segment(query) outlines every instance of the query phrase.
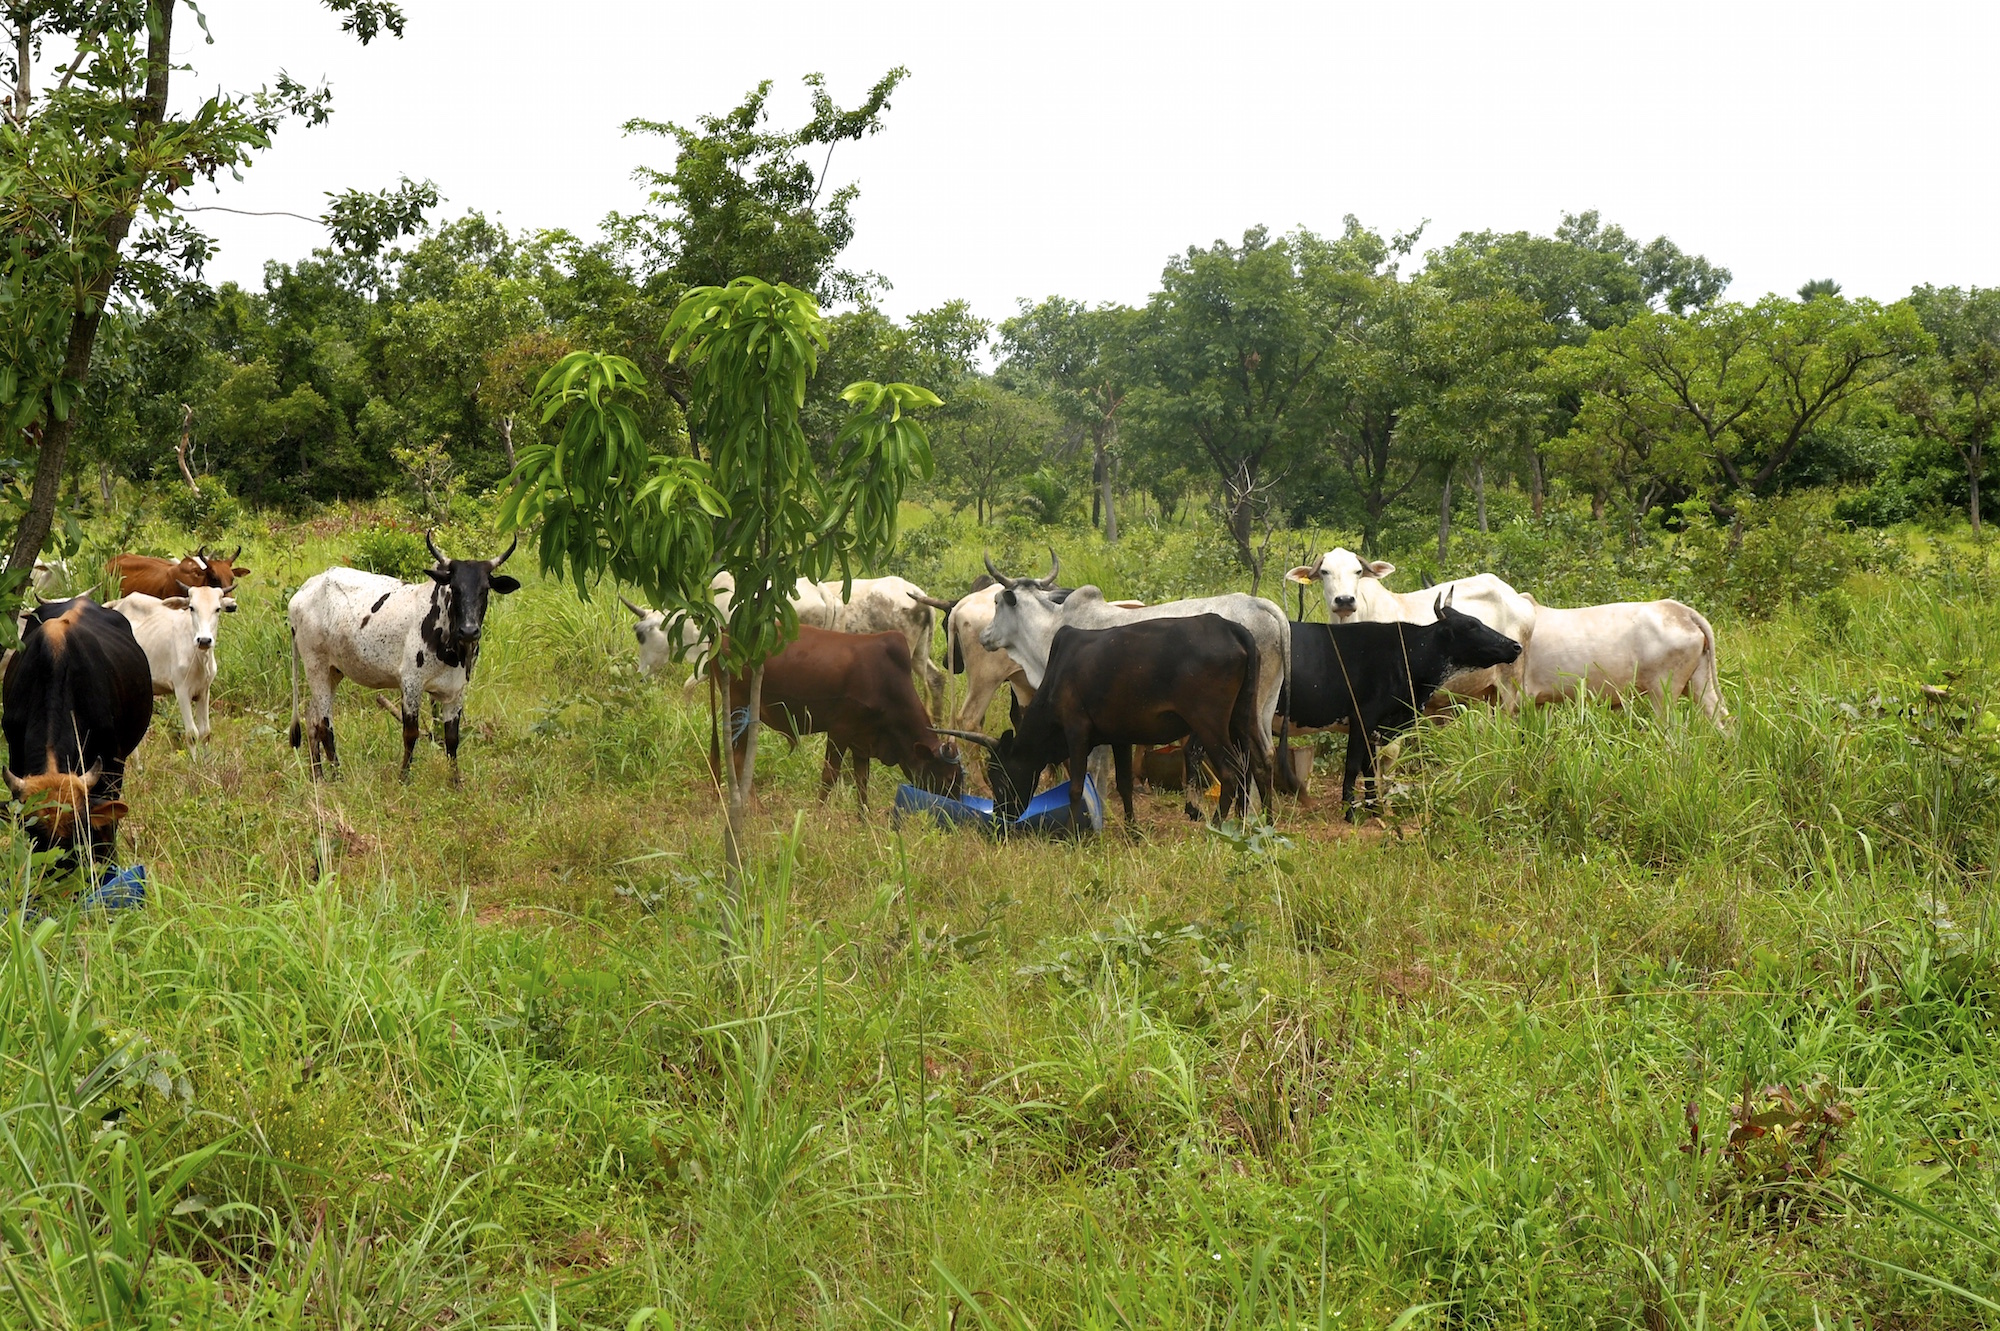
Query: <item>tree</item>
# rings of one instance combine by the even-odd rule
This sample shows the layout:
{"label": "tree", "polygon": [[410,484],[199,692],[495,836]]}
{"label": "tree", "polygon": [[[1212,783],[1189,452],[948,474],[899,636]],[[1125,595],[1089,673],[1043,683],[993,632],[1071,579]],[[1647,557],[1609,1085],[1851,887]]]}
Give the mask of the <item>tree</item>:
{"label": "tree", "polygon": [[[726,763],[725,852],[733,881],[741,883],[744,823],[754,776],[764,663],[795,635],[799,624],[789,595],[797,579],[851,578],[854,564],[885,554],[895,539],[898,506],[908,479],[931,473],[929,441],[909,411],[939,403],[928,390],[906,384],[856,383],[843,394],[851,409],[838,458],[823,477],[798,419],[825,337],[816,301],[799,289],[743,276],[724,287],[697,287],[678,304],[663,333],[672,359],[689,370],[689,429],[708,459],[650,448],[629,399],[644,390],[643,376],[624,358],[579,351],[553,365],[537,387],[544,421],[565,418],[558,439],[525,447],[500,519],[506,530],[540,524],[539,554],[544,572],[570,578],[584,596],[606,573],[639,587],[667,615],[670,632],[690,623],[718,647],[713,668],[727,675],[748,674],[748,717],[742,763]],[[716,610],[709,583],[717,571],[731,574],[736,588],[726,617]]]}
{"label": "tree", "polygon": [[1964,467],[1968,484],[1968,515],[1975,538],[1982,533],[1981,491],[1987,448],[2000,428],[2000,288],[1937,288],[1926,285],[1914,290],[1909,300],[1926,330],[1937,340],[1937,355],[1922,359],[1902,380],[1895,395],[1896,406],[1914,419],[1926,436],[1952,446]]}
{"label": "tree", "polygon": [[974,507],[976,520],[983,526],[1008,495],[1047,458],[1062,426],[1054,412],[1041,400],[1008,391],[990,380],[974,379],[959,389],[947,410],[940,412],[931,430],[937,455],[938,489],[956,505]]}
{"label": "tree", "polygon": [[814,109],[810,120],[794,131],[765,129],[771,82],[765,79],[730,113],[699,117],[696,128],[642,119],[627,121],[624,132],[670,138],[679,147],[671,170],[640,167],[634,175],[646,185],[655,211],[609,217],[606,230],[650,264],[655,280],[675,294],[700,285],[718,285],[746,272],[801,289],[822,303],[861,300],[880,279],[832,266],[853,237],[852,207],[859,190],[851,183],[826,194],[827,172],[837,145],[879,133],[893,93],[909,72],[900,66],[882,76],[855,110],[842,110],[828,96],[822,74],[806,75]]}
{"label": "tree", "polygon": [[[330,96],[280,75],[274,89],[247,96],[211,97],[183,116],[171,113],[169,101],[176,0],[133,0],[121,4],[9,3],[4,11],[13,39],[13,99],[0,133],[0,227],[11,239],[4,262],[5,314],[0,316],[0,405],[9,431],[37,442],[37,461],[29,504],[17,527],[8,566],[18,571],[30,568],[50,529],[96,339],[108,305],[125,292],[160,300],[200,269],[212,247],[185,219],[173,195],[244,166],[286,117],[324,121]],[[365,45],[384,29],[400,36],[404,18],[392,0],[322,0]],[[36,60],[60,50],[63,70],[39,95],[34,89]],[[367,223],[350,207],[342,218]]]}
{"label": "tree", "polygon": [[1316,434],[1318,377],[1339,328],[1313,311],[1295,250],[1308,243],[1304,237],[1273,239],[1264,227],[1247,230],[1240,246],[1219,241],[1207,250],[1193,247],[1170,263],[1134,331],[1132,356],[1138,384],[1128,414],[1151,448],[1179,456],[1196,449],[1220,483],[1223,519],[1245,568],[1256,571],[1259,559],[1251,538],[1260,494],[1267,493],[1266,471],[1282,470]]}
{"label": "tree", "polygon": [[1103,305],[1093,308],[1056,296],[1034,305],[1022,300],[1019,315],[1000,324],[1004,358],[998,376],[1036,392],[1091,443],[1094,490],[1092,524],[1102,522],[1107,542],[1118,540],[1116,505],[1116,443],[1120,413],[1131,390],[1130,344],[1135,330],[1136,312],[1124,306]]}

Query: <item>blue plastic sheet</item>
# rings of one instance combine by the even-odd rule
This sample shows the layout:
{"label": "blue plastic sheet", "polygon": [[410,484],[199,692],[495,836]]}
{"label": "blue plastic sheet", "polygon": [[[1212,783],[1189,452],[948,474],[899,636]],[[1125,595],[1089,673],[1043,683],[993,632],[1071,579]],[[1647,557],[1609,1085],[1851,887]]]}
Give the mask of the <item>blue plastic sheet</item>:
{"label": "blue plastic sheet", "polygon": [[[907,784],[899,785],[894,804],[894,817],[899,821],[905,815],[928,815],[945,827],[976,826],[990,831],[1056,834],[1070,829],[1070,783],[1066,781],[1032,798],[1019,819],[1009,824],[995,813],[993,800],[969,795],[959,799],[933,794]],[[1103,803],[1093,781],[1086,775],[1084,782],[1084,804],[1091,832],[1101,831],[1104,823]]]}
{"label": "blue plastic sheet", "polygon": [[123,867],[109,869],[98,887],[84,898],[83,905],[87,908],[100,908],[108,911],[144,906],[146,898],[146,870],[142,863]]}

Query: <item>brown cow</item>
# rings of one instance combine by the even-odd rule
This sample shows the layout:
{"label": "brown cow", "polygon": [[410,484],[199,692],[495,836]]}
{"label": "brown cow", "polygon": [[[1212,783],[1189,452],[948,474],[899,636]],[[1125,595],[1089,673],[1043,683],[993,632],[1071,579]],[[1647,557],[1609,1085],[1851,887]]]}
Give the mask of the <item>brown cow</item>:
{"label": "brown cow", "polygon": [[251,569],[234,566],[243,549],[240,544],[228,558],[207,556],[206,546],[178,561],[124,553],[109,561],[109,572],[119,585],[119,596],[141,593],[163,599],[184,595],[187,589],[203,586],[220,587],[226,594],[231,593],[237,580],[250,574]]}
{"label": "brown cow", "polygon": [[[764,665],[759,720],[795,744],[800,734],[823,733],[827,736],[820,797],[828,797],[848,754],[852,754],[858,804],[865,811],[870,759],[899,766],[913,783],[934,793],[957,797],[965,788],[957,746],[939,737],[914,689],[909,643],[899,631],[855,635],[801,625],[798,637]],[[748,677],[742,674],[728,681],[731,716],[748,707]],[[740,768],[744,743],[740,736],[732,742],[732,762]]]}

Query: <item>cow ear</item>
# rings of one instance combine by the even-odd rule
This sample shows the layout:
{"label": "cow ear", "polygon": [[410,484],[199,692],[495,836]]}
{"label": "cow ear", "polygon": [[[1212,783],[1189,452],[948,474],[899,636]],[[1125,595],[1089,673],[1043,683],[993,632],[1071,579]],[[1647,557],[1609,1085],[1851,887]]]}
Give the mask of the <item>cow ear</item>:
{"label": "cow ear", "polygon": [[250,575],[253,570],[243,567],[235,567],[232,571],[235,580],[240,580]]}
{"label": "cow ear", "polygon": [[1375,561],[1365,564],[1362,571],[1365,576],[1372,576],[1378,578],[1385,578],[1396,571],[1396,566],[1386,561]]}
{"label": "cow ear", "polygon": [[1286,575],[1287,580],[1301,584],[1309,584],[1313,582],[1317,574],[1317,566],[1299,566],[1291,569]]}
{"label": "cow ear", "polygon": [[515,578],[508,575],[495,575],[490,580],[491,591],[501,595],[507,595],[519,590],[521,583]]}
{"label": "cow ear", "polygon": [[185,595],[161,599],[161,603],[164,607],[176,610],[183,610],[188,608],[190,604],[189,598]]}
{"label": "cow ear", "polygon": [[449,585],[452,576],[449,568],[432,567],[425,571],[432,580],[440,585]]}
{"label": "cow ear", "polygon": [[225,597],[220,601],[221,609],[227,613],[235,613],[239,608],[237,601],[232,597]]}
{"label": "cow ear", "polygon": [[102,827],[117,823],[128,815],[129,809],[126,803],[121,800],[107,800],[90,806],[89,820],[92,827]]}

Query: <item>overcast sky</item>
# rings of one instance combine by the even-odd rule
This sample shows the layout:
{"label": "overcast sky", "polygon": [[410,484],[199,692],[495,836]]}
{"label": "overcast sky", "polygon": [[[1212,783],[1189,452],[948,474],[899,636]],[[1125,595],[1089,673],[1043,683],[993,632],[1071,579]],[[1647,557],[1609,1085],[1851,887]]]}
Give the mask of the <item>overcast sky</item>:
{"label": "overcast sky", "polygon": [[[563,227],[589,234],[607,211],[639,205],[635,163],[671,164],[667,143],[621,135],[628,117],[683,121],[732,107],[761,78],[775,79],[774,120],[789,127],[804,118],[800,76],[821,70],[837,100],[851,106],[890,65],[912,70],[879,137],[837,151],[833,176],[860,182],[857,238],[845,261],[891,279],[884,306],[899,316],[962,295],[987,317],[1005,317],[1021,296],[1143,301],[1170,255],[1262,224],[1336,231],[1347,212],[1388,233],[1428,221],[1427,244],[1473,229],[1552,231],[1563,212],[1594,208],[1644,240],[1659,233],[1734,270],[1736,299],[1832,276],[1850,293],[1895,299],[1916,283],[2000,285],[1995,67],[2000,7],[1992,3],[1343,3],[872,3],[406,0],[407,38],[358,47],[315,0],[203,0],[215,46],[188,20],[177,28],[187,91],[255,88],[281,70],[334,87],[335,117],[320,129],[289,128],[219,203],[318,214],[328,189],[388,187],[402,174],[437,182],[450,215],[477,208],[515,228]],[[305,221],[204,214],[224,247],[209,276],[257,283],[265,260],[298,258],[324,237]]]}

